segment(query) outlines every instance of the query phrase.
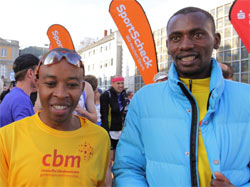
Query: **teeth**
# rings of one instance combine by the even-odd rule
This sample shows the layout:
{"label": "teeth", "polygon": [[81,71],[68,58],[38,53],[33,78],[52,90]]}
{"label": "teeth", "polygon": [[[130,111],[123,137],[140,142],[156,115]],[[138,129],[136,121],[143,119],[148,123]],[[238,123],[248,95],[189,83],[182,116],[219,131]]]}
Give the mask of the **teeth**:
{"label": "teeth", "polygon": [[191,61],[195,59],[195,56],[187,56],[189,57],[184,57],[180,60],[185,61]]}
{"label": "teeth", "polygon": [[62,110],[66,108],[66,106],[54,105],[54,108],[58,110]]}

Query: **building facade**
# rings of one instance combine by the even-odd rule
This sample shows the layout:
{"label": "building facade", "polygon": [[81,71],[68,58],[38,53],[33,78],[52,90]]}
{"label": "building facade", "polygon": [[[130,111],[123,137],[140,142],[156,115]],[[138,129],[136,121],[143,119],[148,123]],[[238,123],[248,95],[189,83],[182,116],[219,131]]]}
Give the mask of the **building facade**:
{"label": "building facade", "polygon": [[105,34],[103,38],[89,45],[84,48],[79,50],[78,52],[81,56],[84,63],[85,69],[85,75],[91,74],[92,75],[96,76],[98,80],[98,86],[103,89],[107,89],[110,87],[111,83],[112,76],[117,75],[122,75],[122,51],[123,53],[122,46],[122,39],[120,34],[118,31],[114,32],[110,32],[109,36],[105,30]]}
{"label": "building facade", "polygon": [[0,77],[4,76],[5,80],[8,82],[10,81],[10,77],[12,71],[13,72],[12,66],[14,61],[19,55],[19,42],[14,40],[7,40],[0,38]]}

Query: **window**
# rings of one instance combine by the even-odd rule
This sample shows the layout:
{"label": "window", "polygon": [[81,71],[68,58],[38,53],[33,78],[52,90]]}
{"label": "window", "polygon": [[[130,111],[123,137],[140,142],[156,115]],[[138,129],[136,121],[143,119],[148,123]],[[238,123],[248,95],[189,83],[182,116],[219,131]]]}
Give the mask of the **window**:
{"label": "window", "polygon": [[248,52],[244,46],[242,49],[241,47],[241,59],[249,58],[248,57]]}
{"label": "window", "polygon": [[231,4],[226,4],[225,7],[225,14],[228,15],[231,7]]}
{"label": "window", "polygon": [[239,37],[236,37],[232,39],[232,48],[239,48],[240,42]]}
{"label": "window", "polygon": [[221,52],[217,53],[217,55],[216,60],[220,62],[223,62],[224,61],[223,56],[223,52]]}
{"label": "window", "polygon": [[111,62],[110,63],[112,67],[113,65],[113,58],[111,58]]}
{"label": "window", "polygon": [[8,52],[7,48],[1,48],[1,52],[0,56],[3,57],[7,57],[8,56]]}
{"label": "window", "polygon": [[230,62],[231,60],[231,51],[225,51],[225,54],[224,58],[226,59],[223,59],[227,62]]}
{"label": "window", "polygon": [[239,71],[239,61],[235,61],[237,62],[233,62],[232,65],[233,68],[235,73],[238,73]]}
{"label": "window", "polygon": [[248,83],[248,73],[242,73],[241,76],[241,82]]}
{"label": "window", "polygon": [[231,25],[231,21],[230,23],[228,16],[225,16],[224,19],[224,25],[226,26],[230,26]]}
{"label": "window", "polygon": [[237,74],[234,74],[233,79],[235,81],[239,81],[239,73],[235,73]]}
{"label": "window", "polygon": [[0,65],[0,75],[6,77],[7,69],[8,68],[4,65]]}
{"label": "window", "polygon": [[218,17],[223,17],[223,6],[219,7],[217,9],[217,17],[220,18]]}
{"label": "window", "polygon": [[223,28],[223,18],[221,18],[217,20],[217,29],[219,29]]}
{"label": "window", "polygon": [[249,72],[250,71],[249,68],[249,64],[248,60],[245,60],[241,62],[241,72]]}
{"label": "window", "polygon": [[231,39],[228,39],[224,41],[224,48],[225,50],[230,49],[231,49]]}
{"label": "window", "polygon": [[237,50],[233,50],[232,53],[232,60],[235,61],[235,60],[239,60],[239,49],[235,49]]}
{"label": "window", "polygon": [[231,37],[231,27],[227,27],[229,28],[225,28],[225,36],[224,37],[226,38]]}
{"label": "window", "polygon": [[238,35],[235,29],[233,27],[233,36],[238,36]]}

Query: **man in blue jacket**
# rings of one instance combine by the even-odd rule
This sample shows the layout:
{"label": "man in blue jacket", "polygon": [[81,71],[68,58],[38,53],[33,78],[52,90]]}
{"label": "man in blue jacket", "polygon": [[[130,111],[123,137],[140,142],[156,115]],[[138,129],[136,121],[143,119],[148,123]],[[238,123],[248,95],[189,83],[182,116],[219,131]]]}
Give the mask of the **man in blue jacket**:
{"label": "man in blue jacket", "polygon": [[113,169],[117,186],[234,186],[249,185],[250,175],[249,165],[250,161],[250,85],[223,79],[221,68],[216,60],[211,57],[214,49],[219,49],[220,39],[220,34],[215,32],[214,18],[207,12],[201,9],[193,7],[187,7],[176,12],[170,19],[167,25],[167,42],[168,52],[174,60],[169,71],[168,81],[149,85],[144,87],[137,92],[130,103],[123,131],[117,147],[115,162]]}

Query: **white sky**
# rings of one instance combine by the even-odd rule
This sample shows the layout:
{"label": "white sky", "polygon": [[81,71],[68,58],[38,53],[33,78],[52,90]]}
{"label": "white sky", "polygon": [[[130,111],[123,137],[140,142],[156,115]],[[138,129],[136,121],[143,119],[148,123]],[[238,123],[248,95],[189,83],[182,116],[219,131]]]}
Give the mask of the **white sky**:
{"label": "white sky", "polygon": [[[105,29],[115,31],[117,28],[113,21],[111,16],[108,11],[111,0],[0,0],[0,38],[14,40],[18,40],[21,48],[29,46],[38,46],[42,47],[49,42],[47,35],[47,29],[53,24],[61,24],[69,31],[76,47],[84,37],[102,38]],[[186,6],[194,6],[206,9],[210,9],[218,5],[218,4],[230,0],[137,0],[144,9],[153,31],[160,28],[165,27],[169,17],[171,15],[178,10]]]}

